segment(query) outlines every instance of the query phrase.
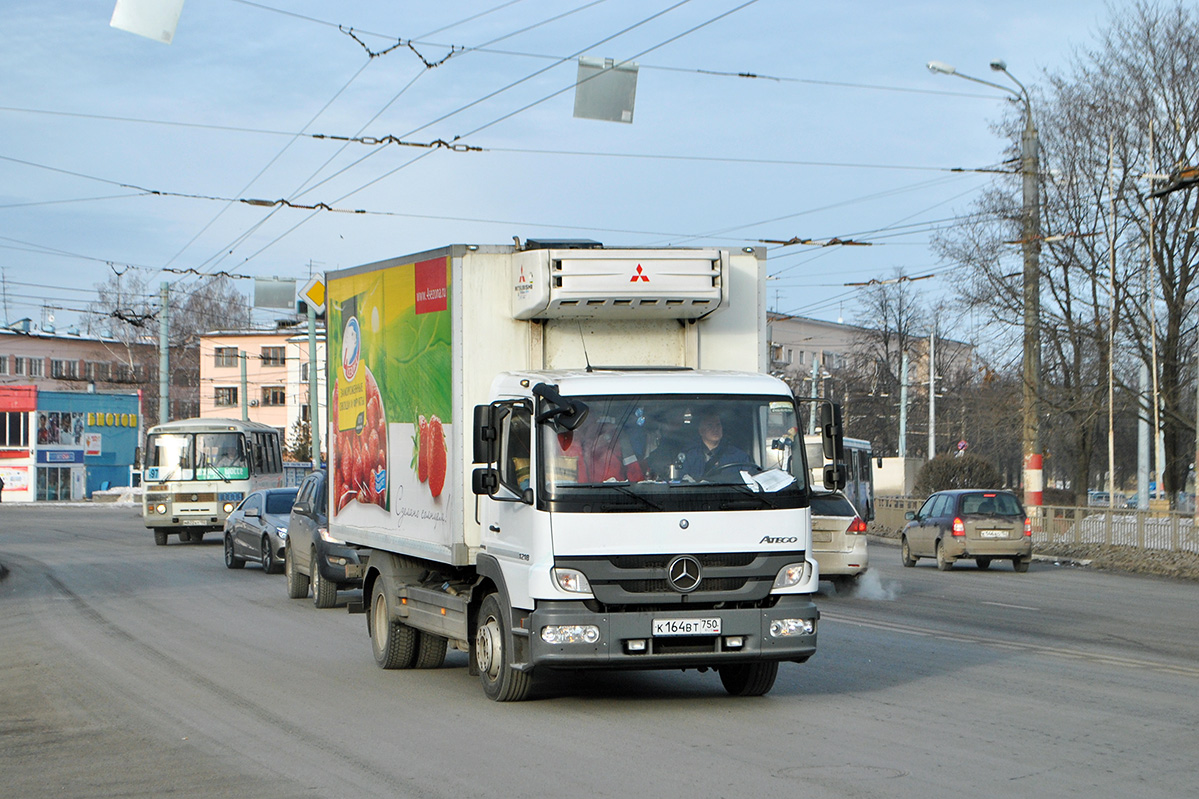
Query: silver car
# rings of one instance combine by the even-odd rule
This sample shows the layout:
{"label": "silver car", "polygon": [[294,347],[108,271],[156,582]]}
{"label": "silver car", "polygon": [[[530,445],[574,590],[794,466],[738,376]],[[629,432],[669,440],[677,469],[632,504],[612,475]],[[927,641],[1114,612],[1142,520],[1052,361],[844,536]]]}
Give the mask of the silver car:
{"label": "silver car", "polygon": [[227,518],[224,527],[224,553],[226,566],[231,569],[241,569],[248,560],[261,563],[265,573],[277,573],[282,571],[289,515],[299,489],[293,487],[258,490],[249,494]]}

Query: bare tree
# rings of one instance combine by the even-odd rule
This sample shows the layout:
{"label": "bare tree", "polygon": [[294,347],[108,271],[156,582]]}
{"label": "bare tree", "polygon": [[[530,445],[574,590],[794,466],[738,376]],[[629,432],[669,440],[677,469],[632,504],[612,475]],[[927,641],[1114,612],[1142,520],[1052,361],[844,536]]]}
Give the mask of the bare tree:
{"label": "bare tree", "polygon": [[[113,339],[114,357],[128,368],[129,382],[137,383],[143,392],[143,409],[149,420],[159,420],[158,359],[160,293],[136,272],[126,272],[109,278],[96,286],[99,298],[88,306],[87,323],[89,330]],[[251,315],[247,300],[226,276],[217,276],[183,287],[175,286],[171,292],[169,321],[170,395],[173,417],[189,417],[199,413],[199,336],[208,330],[250,327]]]}
{"label": "bare tree", "polygon": [[[1112,6],[1112,21],[1095,48],[1078,51],[1065,71],[1047,76],[1045,90],[1033,96],[1042,145],[1042,291],[1043,403],[1047,414],[1050,463],[1072,462],[1065,471],[1076,490],[1089,484],[1094,468],[1099,442],[1107,438],[1109,366],[1118,390],[1120,464],[1127,466],[1131,428],[1124,417],[1137,411],[1132,383],[1139,361],[1150,362],[1155,341],[1166,444],[1166,489],[1181,490],[1192,451],[1193,389],[1189,389],[1197,271],[1195,227],[1199,212],[1194,192],[1181,192],[1155,208],[1145,199],[1153,186],[1145,176],[1196,161],[1199,125],[1199,12],[1187,4],[1140,1],[1127,8]],[[988,313],[998,329],[1013,337],[1021,324],[1023,307],[1006,243],[1019,238],[1019,183],[1014,174],[979,201],[977,222],[943,233],[939,242],[942,256],[970,267],[975,278],[965,284],[963,299]],[[999,125],[1017,151],[1020,121],[1015,114]],[[1157,299],[1150,302],[1146,285],[1156,283]],[[1158,133],[1151,149],[1150,127]],[[1154,247],[1150,253],[1151,210]]]}

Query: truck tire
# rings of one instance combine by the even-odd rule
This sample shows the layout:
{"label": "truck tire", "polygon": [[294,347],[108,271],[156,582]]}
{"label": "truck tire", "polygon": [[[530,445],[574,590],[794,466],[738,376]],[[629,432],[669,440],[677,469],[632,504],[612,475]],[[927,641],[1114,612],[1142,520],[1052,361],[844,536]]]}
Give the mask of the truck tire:
{"label": "truck tire", "polygon": [[154,538],[156,546],[164,546],[167,544],[168,534],[166,530],[162,529],[154,529]]}
{"label": "truck tire", "polygon": [[745,697],[763,695],[770,691],[776,680],[779,665],[777,661],[728,665],[719,668],[719,675],[722,683],[729,695]]}
{"label": "truck tire", "polygon": [[491,699],[498,702],[519,701],[526,699],[532,686],[532,674],[512,669],[507,644],[510,633],[510,615],[500,602],[497,594],[491,593],[484,598],[479,611],[474,646],[474,655],[479,668],[480,678],[485,694]]}
{"label": "truck tire", "polygon": [[243,568],[245,564],[245,560],[235,555],[233,541],[230,534],[226,533],[224,537],[224,553],[225,565],[230,569],[239,569]]}
{"label": "truck tire", "polygon": [[418,643],[415,661],[415,668],[422,669],[431,669],[440,668],[444,663],[448,646],[448,638],[422,631],[418,635]]}
{"label": "truck tire", "polygon": [[944,545],[942,540],[938,540],[936,546],[936,562],[937,568],[941,571],[949,571],[953,566],[954,560],[947,557],[944,551]]}
{"label": "truck tire", "polygon": [[377,665],[384,669],[407,669],[412,667],[416,657],[417,631],[413,628],[391,619],[391,602],[384,588],[383,581],[380,577],[374,584],[368,621],[373,652]]}
{"label": "truck tire", "polygon": [[310,557],[311,580],[314,605],[318,608],[330,608],[336,606],[338,586],[321,575],[318,560],[318,556],[314,547]]}
{"label": "truck tire", "polygon": [[309,577],[296,570],[290,541],[285,548],[285,569],[288,597],[294,599],[302,599],[307,597],[309,589]]}

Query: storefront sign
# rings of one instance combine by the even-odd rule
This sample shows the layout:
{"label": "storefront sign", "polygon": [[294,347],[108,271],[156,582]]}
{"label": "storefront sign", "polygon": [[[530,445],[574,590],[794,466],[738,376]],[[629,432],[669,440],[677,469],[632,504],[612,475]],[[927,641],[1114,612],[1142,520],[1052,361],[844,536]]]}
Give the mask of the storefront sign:
{"label": "storefront sign", "polygon": [[84,463],[84,450],[55,450],[39,449],[37,452],[37,463],[42,464],[52,464],[56,465],[69,464],[80,464]]}

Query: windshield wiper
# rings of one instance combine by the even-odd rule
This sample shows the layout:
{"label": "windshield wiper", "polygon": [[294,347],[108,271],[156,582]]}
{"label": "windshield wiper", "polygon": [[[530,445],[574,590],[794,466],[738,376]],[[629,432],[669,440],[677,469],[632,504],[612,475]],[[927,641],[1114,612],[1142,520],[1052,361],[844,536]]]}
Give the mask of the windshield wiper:
{"label": "windshield wiper", "polygon": [[637,500],[645,506],[658,511],[662,510],[662,506],[652,501],[643,495],[631,489],[630,484],[626,482],[622,483],[603,483],[597,485],[607,488],[615,488],[623,494]]}

